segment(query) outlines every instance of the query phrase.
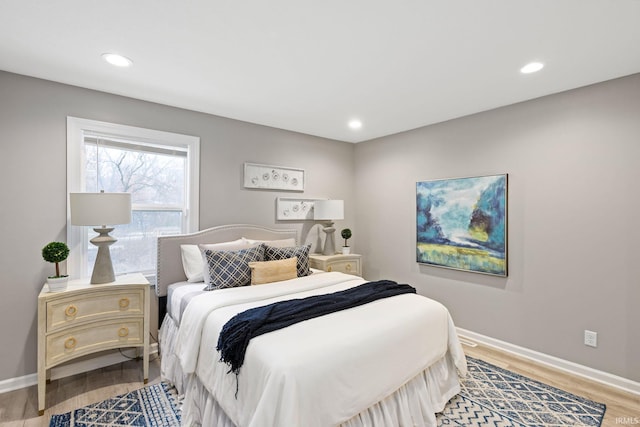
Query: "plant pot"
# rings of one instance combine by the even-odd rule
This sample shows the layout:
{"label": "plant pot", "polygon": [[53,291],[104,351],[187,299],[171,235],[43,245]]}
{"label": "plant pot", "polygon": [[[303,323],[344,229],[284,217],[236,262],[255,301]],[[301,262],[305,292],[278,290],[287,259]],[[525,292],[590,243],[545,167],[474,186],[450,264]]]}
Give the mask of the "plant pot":
{"label": "plant pot", "polygon": [[342,249],[342,253],[343,255],[347,255],[350,254],[350,247],[348,246],[343,246]]}
{"label": "plant pot", "polygon": [[68,278],[68,276],[62,276],[60,277],[48,277],[47,279],[47,283],[49,288],[49,292],[58,292],[66,290],[67,286]]}

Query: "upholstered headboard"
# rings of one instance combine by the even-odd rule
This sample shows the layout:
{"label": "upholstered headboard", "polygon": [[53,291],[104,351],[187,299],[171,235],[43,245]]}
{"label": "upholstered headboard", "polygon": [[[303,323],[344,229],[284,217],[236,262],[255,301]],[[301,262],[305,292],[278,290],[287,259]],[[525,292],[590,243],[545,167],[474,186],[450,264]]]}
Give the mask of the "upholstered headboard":
{"label": "upholstered headboard", "polygon": [[257,225],[240,224],[218,226],[189,234],[164,236],[158,237],[157,254],[157,278],[156,292],[159,297],[167,296],[167,288],[170,284],[187,280],[182,264],[180,244],[201,244],[216,243],[236,240],[243,237],[256,240],[275,240],[293,238],[299,243],[297,230],[289,229],[273,229]]}

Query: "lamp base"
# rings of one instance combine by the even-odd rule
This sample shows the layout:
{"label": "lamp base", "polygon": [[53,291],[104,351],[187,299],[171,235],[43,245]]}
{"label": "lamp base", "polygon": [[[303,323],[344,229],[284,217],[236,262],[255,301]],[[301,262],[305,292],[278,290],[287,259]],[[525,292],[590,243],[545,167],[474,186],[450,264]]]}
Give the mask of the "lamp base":
{"label": "lamp base", "polygon": [[325,232],[326,236],[324,244],[323,255],[332,255],[336,254],[335,245],[335,238],[334,236],[335,228],[333,227],[334,223],[329,221],[323,228],[323,232]]}
{"label": "lamp base", "polygon": [[90,240],[91,243],[98,247],[97,255],[92,274],[90,284],[99,284],[110,283],[116,281],[111,259],[109,246],[116,242],[118,240],[108,234],[115,229],[113,228],[100,227],[92,229],[99,235]]}

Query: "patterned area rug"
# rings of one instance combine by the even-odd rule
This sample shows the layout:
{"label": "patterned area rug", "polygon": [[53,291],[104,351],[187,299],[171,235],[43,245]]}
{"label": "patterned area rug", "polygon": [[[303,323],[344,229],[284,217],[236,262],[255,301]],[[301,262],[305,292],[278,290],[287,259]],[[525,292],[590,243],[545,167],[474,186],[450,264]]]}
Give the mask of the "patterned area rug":
{"label": "patterned area rug", "polygon": [[[605,405],[591,401],[474,358],[468,357],[469,375],[463,380],[461,393],[450,401],[443,412],[437,415],[438,426],[489,426],[510,427],[537,426],[543,427],[564,426],[600,426],[605,412]],[[49,427],[120,426],[163,426],[172,427],[180,425],[180,411],[175,389],[163,382],[70,412],[52,417]]]}
{"label": "patterned area rug", "polygon": [[179,427],[181,419],[178,400],[175,389],[165,383],[159,383],[122,395],[100,402],[60,415],[54,415],[50,421],[50,427],[77,427],[94,426],[98,427],[109,426],[154,426]]}
{"label": "patterned area rug", "polygon": [[474,358],[467,357],[469,374],[463,381],[461,393],[448,402],[443,413],[438,414],[438,426],[507,426],[511,427],[530,426],[600,426],[605,412],[605,405],[575,395]]}

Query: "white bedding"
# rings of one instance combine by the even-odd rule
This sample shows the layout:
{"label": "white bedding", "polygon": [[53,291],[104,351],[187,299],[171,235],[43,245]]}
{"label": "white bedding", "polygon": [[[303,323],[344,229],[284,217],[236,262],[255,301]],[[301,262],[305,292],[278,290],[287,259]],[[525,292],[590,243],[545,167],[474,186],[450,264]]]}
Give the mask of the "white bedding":
{"label": "white bedding", "polygon": [[[183,314],[175,345],[176,354],[184,374],[197,376],[198,382],[210,393],[233,423],[238,426],[327,426],[341,424],[393,394],[437,362],[443,361],[446,353],[461,374],[466,373],[466,362],[448,311],[439,303],[424,297],[412,294],[397,296],[303,322],[253,339],[250,343],[239,376],[228,373],[229,366],[219,361],[220,355],[215,349],[221,327],[234,315],[247,309],[277,301],[334,292],[362,284],[366,280],[353,276],[334,272],[258,286],[217,290],[193,297]],[[185,407],[193,406],[189,400],[198,397],[186,392]],[[235,398],[236,384],[239,392]]]}
{"label": "white bedding", "polygon": [[[180,321],[183,313],[193,297],[199,294],[202,294],[209,291],[204,290],[206,286],[204,282],[192,282],[184,281],[182,282],[177,282],[169,286],[167,292],[167,314],[172,317],[176,324],[176,325],[180,325]],[[324,271],[312,268],[310,268],[311,273],[316,275],[325,273]]]}
{"label": "white bedding", "polygon": [[191,299],[197,295],[204,293],[205,286],[204,282],[193,283],[187,282],[178,282],[178,283],[171,285],[168,290],[167,296],[168,300],[167,305],[167,315],[171,316],[178,326],[183,313]]}

